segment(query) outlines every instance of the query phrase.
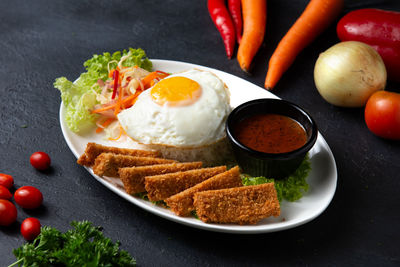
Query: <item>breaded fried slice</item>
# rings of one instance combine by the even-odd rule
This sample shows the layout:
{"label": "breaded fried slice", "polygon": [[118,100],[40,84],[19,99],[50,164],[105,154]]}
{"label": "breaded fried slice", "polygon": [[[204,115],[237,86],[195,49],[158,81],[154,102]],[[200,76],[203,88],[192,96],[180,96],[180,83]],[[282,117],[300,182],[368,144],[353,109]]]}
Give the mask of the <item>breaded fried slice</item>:
{"label": "breaded fried slice", "polygon": [[128,167],[161,164],[177,162],[175,160],[171,160],[167,159],[150,157],[139,157],[127,155],[123,155],[110,153],[101,153],[96,159],[93,168],[94,173],[99,176],[119,177],[118,170],[119,168]]}
{"label": "breaded fried slice", "polygon": [[112,147],[105,146],[91,142],[87,144],[84,154],[81,155],[77,161],[78,164],[85,166],[91,166],[94,164],[95,160],[100,154],[105,152],[110,153],[140,157],[159,157],[160,153],[157,151],[151,151],[132,149]]}
{"label": "breaded fried slice", "polygon": [[205,168],[185,171],[181,172],[171,173],[162,175],[150,176],[145,177],[145,188],[148,193],[148,197],[150,201],[156,201],[163,200],[186,189],[195,185],[209,178],[225,171],[226,171],[226,166],[218,166],[220,167]]}
{"label": "breaded fried slice", "polygon": [[255,224],[260,220],[272,216],[280,216],[280,205],[277,197],[277,193],[273,183],[260,184],[262,185],[247,186],[225,189],[206,191],[195,193],[194,198],[194,206],[198,216],[203,222],[210,223],[228,223],[251,224]]}
{"label": "breaded fried slice", "polygon": [[154,165],[146,166],[133,167],[119,168],[119,176],[123,183],[125,191],[129,194],[133,194],[143,192],[145,191],[145,177],[148,176],[158,175],[175,172],[201,168],[202,166],[202,162],[189,162],[185,163],[175,163]]}
{"label": "breaded fried slice", "polygon": [[176,214],[180,216],[190,216],[190,212],[194,210],[193,197],[195,193],[208,190],[229,188],[242,186],[242,181],[240,177],[239,167],[237,166],[227,171],[216,175],[183,191],[168,198],[165,201],[172,211]]}

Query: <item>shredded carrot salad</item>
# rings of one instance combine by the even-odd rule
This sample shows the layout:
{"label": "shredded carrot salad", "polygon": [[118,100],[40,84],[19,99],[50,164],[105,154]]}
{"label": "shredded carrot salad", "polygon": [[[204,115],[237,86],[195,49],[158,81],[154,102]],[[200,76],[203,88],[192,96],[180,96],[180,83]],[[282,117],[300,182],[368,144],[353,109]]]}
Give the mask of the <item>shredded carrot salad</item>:
{"label": "shredded carrot salad", "polygon": [[120,62],[112,62],[108,63],[118,63],[117,68],[109,69],[108,80],[106,81],[98,80],[97,85],[102,89],[101,93],[97,95],[97,99],[100,103],[90,112],[93,114],[99,114],[100,116],[96,123],[97,126],[96,133],[101,133],[108,127],[112,127],[120,131],[107,139],[112,140],[118,140],[125,132],[119,123],[115,124],[117,120],[117,115],[123,110],[131,107],[135,102],[140,94],[151,87],[156,83],[170,74],[162,71],[156,71],[150,72],[136,66],[132,67],[126,67],[122,66],[123,56]]}

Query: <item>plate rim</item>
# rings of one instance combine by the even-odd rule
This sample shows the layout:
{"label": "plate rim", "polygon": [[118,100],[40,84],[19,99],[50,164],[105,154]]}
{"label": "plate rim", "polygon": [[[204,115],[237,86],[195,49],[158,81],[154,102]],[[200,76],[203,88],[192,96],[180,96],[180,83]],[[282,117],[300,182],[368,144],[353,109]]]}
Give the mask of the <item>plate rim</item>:
{"label": "plate rim", "polygon": [[[95,179],[110,190],[129,202],[153,214],[168,220],[191,227],[199,229],[217,232],[221,232],[235,234],[255,234],[276,232],[294,228],[307,223],[313,220],[323,213],[331,203],[336,191],[338,175],[337,174],[337,165],[332,151],[320,132],[318,130],[318,136],[317,141],[326,150],[333,165],[332,167],[333,173],[331,173],[333,186],[327,199],[326,200],[325,205],[321,206],[318,211],[305,219],[288,223],[291,220],[286,220],[283,225],[275,227],[264,227],[267,225],[246,225],[220,224],[205,223],[200,220],[194,218],[180,217],[174,214],[170,210],[160,207],[156,206],[150,202],[128,194],[104,179],[94,174],[91,168],[84,167]],[[234,78],[235,79],[239,79],[251,84],[261,90],[266,90],[242,78],[220,70],[209,67],[187,62],[161,59],[150,59],[154,66],[161,63],[168,64],[186,65],[188,67],[206,69],[215,72],[219,72]],[[80,154],[75,149],[67,133],[74,134],[68,128],[64,119],[65,108],[61,100],[59,112],[59,120],[63,136],[69,148],[75,157],[79,158]],[[273,94],[268,92],[272,98],[281,99]]]}

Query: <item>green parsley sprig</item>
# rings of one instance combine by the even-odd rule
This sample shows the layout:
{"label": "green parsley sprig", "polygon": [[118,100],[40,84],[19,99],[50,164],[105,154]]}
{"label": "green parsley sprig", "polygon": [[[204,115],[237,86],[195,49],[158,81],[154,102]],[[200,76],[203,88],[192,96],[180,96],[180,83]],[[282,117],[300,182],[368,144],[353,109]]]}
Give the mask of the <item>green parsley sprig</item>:
{"label": "green parsley sprig", "polygon": [[295,172],[283,179],[277,179],[262,177],[253,177],[246,175],[241,175],[243,185],[257,185],[265,183],[274,182],[277,193],[278,198],[280,202],[284,199],[291,202],[295,201],[301,198],[304,193],[308,191],[309,186],[306,180],[311,169],[311,163],[309,157],[307,155]]}
{"label": "green parsley sprig", "polygon": [[62,234],[58,229],[49,226],[42,227],[40,235],[31,243],[27,243],[12,251],[18,260],[10,266],[82,266],[90,267],[93,266],[135,266],[137,262],[127,252],[119,248],[120,242],[113,243],[110,239],[104,236],[100,227],[94,227],[91,222],[85,221],[78,222],[74,221],[70,225],[74,228]]}

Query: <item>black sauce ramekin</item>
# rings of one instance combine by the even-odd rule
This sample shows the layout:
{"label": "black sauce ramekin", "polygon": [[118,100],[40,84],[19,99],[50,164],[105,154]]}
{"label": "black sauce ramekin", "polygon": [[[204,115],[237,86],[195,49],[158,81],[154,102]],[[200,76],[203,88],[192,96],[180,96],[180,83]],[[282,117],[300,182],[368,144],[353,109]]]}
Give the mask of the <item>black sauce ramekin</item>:
{"label": "black sauce ramekin", "polygon": [[[304,110],[297,105],[287,101],[278,99],[257,99],[242,104],[234,109],[227,118],[226,125],[227,136],[230,141],[236,160],[239,165],[242,169],[244,173],[254,176],[263,176],[269,178],[274,178],[278,179],[286,177],[295,171],[304,159],[308,151],[312,148],[316,141],[318,134],[317,125],[311,116]],[[273,114],[284,115],[293,119],[302,125],[306,132],[307,136],[307,142],[301,147],[292,151],[284,153],[266,153],[254,150],[244,145],[236,139],[234,130],[237,123],[248,117],[252,116],[258,114]]]}

